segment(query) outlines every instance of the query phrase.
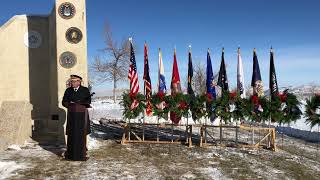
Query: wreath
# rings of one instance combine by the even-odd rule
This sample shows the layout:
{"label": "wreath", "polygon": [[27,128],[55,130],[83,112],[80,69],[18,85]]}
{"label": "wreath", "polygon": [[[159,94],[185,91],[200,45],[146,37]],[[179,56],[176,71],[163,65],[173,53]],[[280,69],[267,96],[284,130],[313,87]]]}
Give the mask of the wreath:
{"label": "wreath", "polygon": [[320,107],[320,95],[318,94],[314,95],[316,96],[311,97],[311,99],[307,99],[306,101],[305,110],[306,123],[307,121],[308,125],[309,123],[311,128],[315,126],[316,125],[320,126],[320,111],[319,113]]}
{"label": "wreath", "polygon": [[279,122],[280,124],[283,123],[284,117],[283,109],[286,99],[283,95],[279,95],[277,96],[271,97],[270,106],[270,110],[271,122]]}
{"label": "wreath", "polygon": [[170,110],[169,105],[170,104],[172,100],[170,96],[168,96],[164,93],[163,92],[159,92],[159,93],[152,95],[151,100],[152,107],[153,111],[153,115],[160,117],[158,118],[168,119],[168,114]]}
{"label": "wreath", "polygon": [[236,120],[244,120],[247,115],[248,117],[248,113],[246,111],[246,100],[240,97],[241,96],[237,93],[230,93],[229,96],[230,103],[232,108],[230,110],[232,118]]}
{"label": "wreath", "polygon": [[301,104],[297,98],[297,96],[291,93],[287,92],[287,90],[283,91],[285,92],[279,94],[279,98],[282,103],[281,108],[281,109],[283,112],[283,120],[278,121],[280,124],[285,123],[290,124],[288,123],[294,122],[297,120],[301,118],[302,112],[300,109],[300,106]]}
{"label": "wreath", "polygon": [[221,118],[221,120],[222,120],[226,123],[230,122],[232,115],[231,111],[232,107],[231,99],[235,98],[234,97],[234,94],[232,93],[229,94],[229,92],[224,92],[221,97],[218,98],[215,103],[216,103],[215,107],[214,112],[216,116]]}
{"label": "wreath", "polygon": [[122,95],[122,99],[120,103],[124,108],[123,115],[126,119],[133,119],[139,116],[141,112],[142,113],[143,113],[146,107],[145,102],[145,97],[143,94],[139,93],[133,95],[127,92],[124,92]]}
{"label": "wreath", "polygon": [[179,93],[178,93],[173,96],[171,94],[171,100],[169,102],[169,107],[170,111],[175,113],[177,117],[187,117],[189,112],[189,106],[191,101],[190,100],[190,95]]}
{"label": "wreath", "polygon": [[207,113],[206,108],[206,102],[208,102],[209,101],[206,95],[198,95],[196,96],[190,98],[192,98],[190,106],[190,109],[192,113],[192,117],[194,121],[200,120],[201,118],[206,116]]}
{"label": "wreath", "polygon": [[254,95],[247,99],[245,101],[245,113],[246,113],[249,120],[256,122],[261,122],[266,121],[269,117],[269,102],[267,98],[263,96],[261,97],[259,97],[255,95]]}

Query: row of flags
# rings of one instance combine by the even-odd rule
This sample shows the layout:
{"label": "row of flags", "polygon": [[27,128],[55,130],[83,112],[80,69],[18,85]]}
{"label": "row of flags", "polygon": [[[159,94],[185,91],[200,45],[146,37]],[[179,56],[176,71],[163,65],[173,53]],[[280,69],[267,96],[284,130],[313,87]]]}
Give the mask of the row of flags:
{"label": "row of flags", "polygon": [[[210,95],[214,100],[217,96],[217,88],[219,87],[222,94],[225,92],[229,92],[229,87],[224,56],[224,49],[222,49],[221,62],[219,71],[217,84],[215,84],[209,48],[207,54],[206,83],[207,91],[207,95]],[[143,77],[144,83],[144,92],[147,102],[146,114],[150,116],[152,113],[151,98],[152,88],[151,84],[148,54],[148,48],[146,42],[144,45],[144,73]],[[251,83],[251,87],[253,88],[253,95],[260,97],[264,95],[263,85],[256,49],[253,50],[253,71]],[[139,91],[139,87],[137,69],[135,58],[135,55],[132,43],[132,39],[130,39],[130,63],[128,77],[130,81],[130,95],[135,96]],[[237,65],[237,92],[241,98],[246,98],[246,90],[244,86],[244,74],[240,48],[238,48]],[[171,86],[171,96],[181,92],[181,84],[177,60],[176,53],[176,48],[174,52]],[[278,87],[274,63],[274,57],[273,50],[271,47],[270,56],[270,80],[269,85],[271,97],[274,97],[278,95]],[[158,93],[167,93],[166,81],[164,73],[164,69],[161,49],[159,49],[159,57],[158,64],[159,68],[158,73]],[[193,71],[191,47],[189,45],[188,60],[188,82],[187,93],[194,96],[194,92],[192,86]],[[174,123],[178,123],[181,117],[176,117],[175,113],[171,113],[170,118]],[[133,107],[137,106],[137,102],[133,102]]]}

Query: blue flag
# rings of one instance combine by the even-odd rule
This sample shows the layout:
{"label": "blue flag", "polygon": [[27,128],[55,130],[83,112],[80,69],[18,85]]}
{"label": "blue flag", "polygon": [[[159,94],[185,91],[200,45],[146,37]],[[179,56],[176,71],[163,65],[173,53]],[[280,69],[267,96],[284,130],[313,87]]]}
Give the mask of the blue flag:
{"label": "blue flag", "polygon": [[158,77],[159,75],[158,80],[158,92],[166,93],[166,84],[165,79],[164,68],[163,64],[162,57],[161,49],[159,47],[159,68]]}
{"label": "blue flag", "polygon": [[214,79],[212,67],[210,53],[208,49],[207,56],[207,71],[206,69],[207,75],[207,79],[206,84],[207,90],[207,94],[210,94],[214,100],[216,98],[216,94],[215,89],[213,82]]}
{"label": "blue flag", "polygon": [[260,71],[258,60],[256,52],[256,49],[254,49],[253,58],[253,71],[251,85],[253,89],[253,95],[257,95],[259,97],[264,96],[263,84]]}

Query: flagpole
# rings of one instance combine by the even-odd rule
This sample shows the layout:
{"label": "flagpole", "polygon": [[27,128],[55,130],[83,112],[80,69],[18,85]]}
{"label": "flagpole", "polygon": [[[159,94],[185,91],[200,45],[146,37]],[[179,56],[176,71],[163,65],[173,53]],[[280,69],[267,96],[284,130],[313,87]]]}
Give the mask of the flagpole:
{"label": "flagpole", "polygon": [[[269,99],[269,110],[270,108],[269,115],[269,120],[268,125],[269,129],[271,127],[272,115],[271,108],[272,110],[272,90],[270,84],[269,85],[269,93],[270,91],[269,96],[270,94]],[[271,140],[269,136],[268,144],[269,148],[271,145]],[[271,45],[270,52],[272,56],[273,54],[273,49]],[[271,77],[272,76],[268,77],[271,78]],[[271,72],[271,69],[270,70]]]}
{"label": "flagpole", "polygon": [[[238,129],[239,131],[238,126],[238,121],[240,120],[236,120],[236,146],[238,146]],[[240,61],[239,63],[240,58],[239,60],[240,56],[240,46],[238,46],[238,51],[237,49],[238,55],[238,64],[237,71],[240,71],[239,66]],[[241,93],[238,88],[238,85],[237,87],[237,91],[239,91],[240,98],[242,98],[240,93]],[[237,77],[237,84],[239,80],[240,82],[241,80],[241,79]],[[237,75],[241,73],[239,72],[237,72]]]}
{"label": "flagpole", "polygon": [[[128,128],[129,130],[128,137],[129,142],[131,138],[131,128],[130,124],[131,122],[131,118],[129,118]],[[130,46],[132,47],[132,37],[129,37]],[[131,92],[131,82],[130,85],[130,89],[129,89]]]}
{"label": "flagpole", "polygon": [[[145,115],[147,110],[145,109],[144,113],[143,114],[143,127],[142,125],[143,129],[143,142],[145,138]],[[144,94],[146,97],[146,84],[145,77],[143,77],[144,81]],[[146,60],[144,56],[144,75],[145,75],[146,68],[145,70],[146,67],[145,66],[146,64],[145,65],[146,61],[145,63]],[[144,46],[145,50],[147,47],[147,45],[146,40]],[[143,53],[147,53],[146,51]]]}
{"label": "flagpole", "polygon": [[[269,99],[270,105],[270,110],[272,106],[272,104],[271,91],[270,86],[269,84],[269,89],[270,95]],[[270,112],[269,125],[269,129],[271,125],[272,115],[271,110]],[[270,51],[273,55],[273,49],[271,45],[271,47]]]}
{"label": "flagpole", "polygon": [[[159,69],[158,72],[158,91],[159,93],[160,85],[160,56],[161,50],[159,47],[159,57],[158,62],[159,60],[158,65],[159,66],[158,69]],[[159,141],[159,116],[157,116],[157,141]],[[162,108],[162,105],[161,106]]]}

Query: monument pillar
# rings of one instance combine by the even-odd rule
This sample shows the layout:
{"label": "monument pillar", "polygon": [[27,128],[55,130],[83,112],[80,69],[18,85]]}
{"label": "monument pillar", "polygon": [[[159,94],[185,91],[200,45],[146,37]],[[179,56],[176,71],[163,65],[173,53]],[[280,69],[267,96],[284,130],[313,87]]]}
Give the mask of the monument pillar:
{"label": "monument pillar", "polygon": [[56,39],[52,45],[50,72],[51,76],[50,109],[51,117],[48,123],[48,128],[52,131],[57,132],[60,140],[63,140],[65,132],[66,116],[67,111],[62,105],[62,99],[68,83],[71,74],[77,74],[83,78],[83,85],[88,86],[87,65],[87,43],[86,20],[86,4],[85,0],[56,0],[55,9],[52,15],[50,23],[52,27],[51,31],[56,31],[51,33],[52,39]]}

